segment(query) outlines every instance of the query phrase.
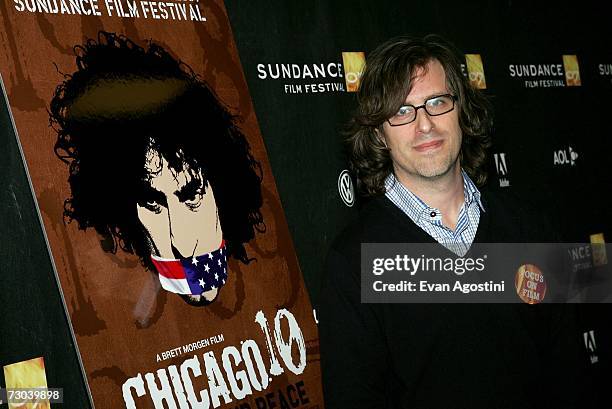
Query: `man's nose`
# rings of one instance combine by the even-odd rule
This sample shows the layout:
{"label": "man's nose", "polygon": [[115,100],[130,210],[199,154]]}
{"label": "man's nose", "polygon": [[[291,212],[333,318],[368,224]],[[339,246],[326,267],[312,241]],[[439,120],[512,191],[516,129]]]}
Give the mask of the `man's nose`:
{"label": "man's nose", "polygon": [[186,216],[180,207],[181,203],[170,204],[169,202],[168,213],[170,232],[170,237],[172,249],[175,257],[180,258],[184,258],[191,257],[195,250],[197,243],[196,236],[187,219]]}
{"label": "man's nose", "polygon": [[416,114],[417,116],[415,122],[417,130],[422,133],[428,133],[432,130],[434,126],[432,120],[430,116],[424,108],[417,110]]}

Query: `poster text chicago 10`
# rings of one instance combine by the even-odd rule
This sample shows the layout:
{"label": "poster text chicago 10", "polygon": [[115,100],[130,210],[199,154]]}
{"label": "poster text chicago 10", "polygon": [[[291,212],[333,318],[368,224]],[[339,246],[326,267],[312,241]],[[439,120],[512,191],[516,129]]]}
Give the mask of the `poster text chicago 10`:
{"label": "poster text chicago 10", "polygon": [[[271,331],[268,320],[262,311],[256,312],[255,321],[259,326],[266,348],[267,360],[263,357],[262,352],[254,338],[241,341],[239,346],[230,345],[224,348],[218,357],[213,351],[209,351],[200,356],[194,355],[186,359],[179,365],[170,365],[153,372],[139,374],[126,380],[121,389],[126,409],[136,409],[136,401],[148,400],[152,402],[155,408],[198,409],[214,408],[239,401],[255,393],[265,391],[269,386],[273,376],[278,376],[287,370],[296,375],[302,374],[307,365],[305,341],[301,330],[293,314],[284,308],[277,311]],[[247,402],[236,406],[241,409],[265,409],[275,407],[297,407],[308,403],[304,383],[300,381],[274,393],[268,393],[255,399],[256,408],[252,408]],[[281,325],[284,319],[287,325]]]}

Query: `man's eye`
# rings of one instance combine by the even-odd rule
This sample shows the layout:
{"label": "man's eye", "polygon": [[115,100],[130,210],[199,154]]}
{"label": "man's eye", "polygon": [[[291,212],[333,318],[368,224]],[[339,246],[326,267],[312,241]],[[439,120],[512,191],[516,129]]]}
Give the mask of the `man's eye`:
{"label": "man's eye", "polygon": [[158,203],[155,201],[147,201],[143,203],[142,202],[142,206],[154,213],[157,214],[161,213],[162,209],[162,206]]}
{"label": "man's eye", "polygon": [[401,107],[400,107],[396,115],[397,116],[404,116],[408,115],[413,111],[413,107],[409,106],[403,106]]}
{"label": "man's eye", "polygon": [[437,97],[439,98],[434,98],[428,101],[428,105],[432,107],[439,107],[445,105],[447,101],[447,99],[443,97]]}
{"label": "man's eye", "polygon": [[203,189],[200,188],[190,197],[187,198],[184,203],[190,210],[194,210],[200,207],[203,197]]}

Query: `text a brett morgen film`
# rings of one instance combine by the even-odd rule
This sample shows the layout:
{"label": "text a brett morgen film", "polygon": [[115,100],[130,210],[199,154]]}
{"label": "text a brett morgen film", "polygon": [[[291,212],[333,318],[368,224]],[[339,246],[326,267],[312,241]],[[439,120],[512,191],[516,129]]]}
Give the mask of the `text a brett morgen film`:
{"label": "text a brett morgen film", "polygon": [[157,354],[156,358],[157,362],[168,359],[177,357],[183,354],[190,353],[196,350],[205,348],[212,345],[217,344],[224,341],[224,337],[223,334],[219,334],[206,338],[181,346],[167,350]]}

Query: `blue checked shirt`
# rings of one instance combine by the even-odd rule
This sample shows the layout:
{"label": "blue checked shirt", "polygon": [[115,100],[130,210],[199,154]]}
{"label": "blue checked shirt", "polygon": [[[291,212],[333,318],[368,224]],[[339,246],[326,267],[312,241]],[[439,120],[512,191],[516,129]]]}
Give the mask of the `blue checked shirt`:
{"label": "blue checked shirt", "polygon": [[438,242],[459,256],[464,256],[470,248],[476,234],[480,218],[480,209],[485,210],[481,202],[479,191],[466,173],[462,169],[465,201],[462,206],[459,213],[456,227],[454,231],[442,225],[442,216],[438,209],[430,207],[398,181],[392,173],[385,179],[386,197],[408,216],[413,222]]}

